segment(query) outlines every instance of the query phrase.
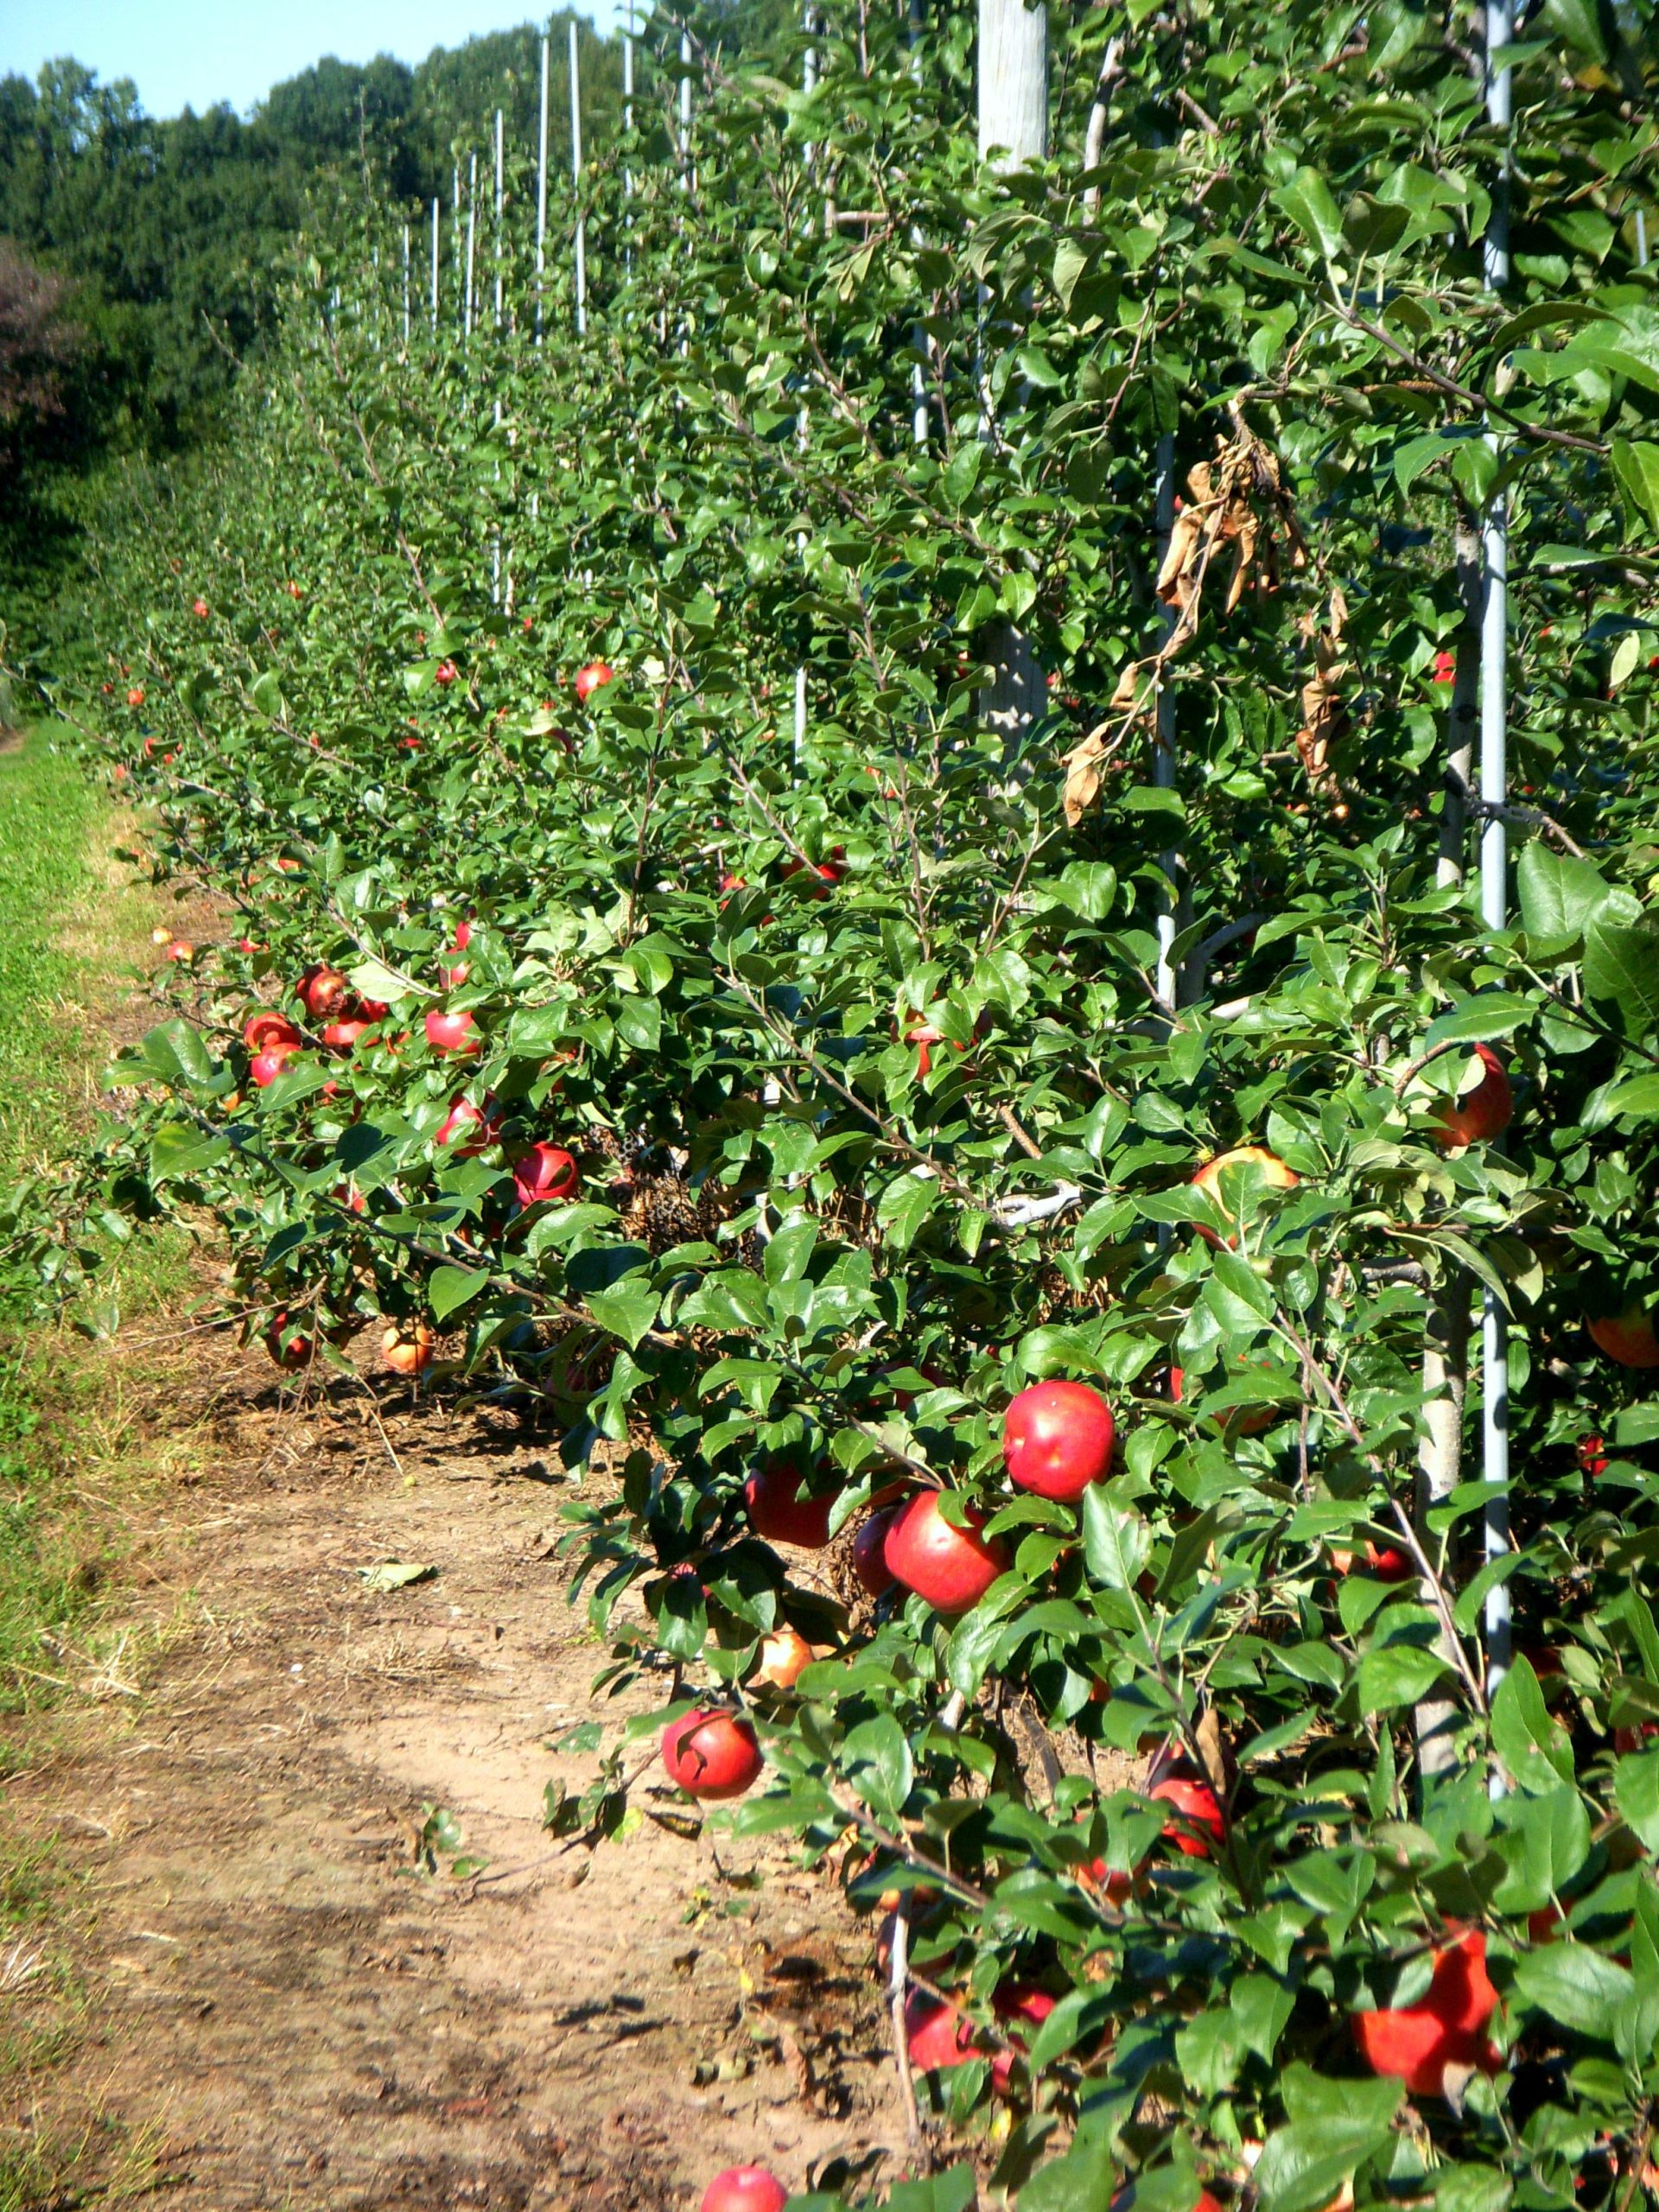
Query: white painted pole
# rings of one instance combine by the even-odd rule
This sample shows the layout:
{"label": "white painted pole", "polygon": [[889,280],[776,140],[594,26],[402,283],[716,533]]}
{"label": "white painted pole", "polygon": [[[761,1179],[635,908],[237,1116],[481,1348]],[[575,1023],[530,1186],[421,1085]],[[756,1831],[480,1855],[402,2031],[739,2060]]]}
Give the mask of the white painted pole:
{"label": "white painted pole", "polygon": [[[1499,808],[1507,803],[1507,665],[1509,535],[1507,494],[1500,490],[1488,505],[1483,525],[1483,584],[1480,675],[1480,791],[1488,807]],[[1489,1288],[1483,1293],[1483,1481],[1490,1489],[1484,1517],[1484,1553],[1489,1560],[1504,1557],[1510,1548],[1509,1520],[1510,1446],[1507,1323],[1502,1305]],[[1492,69],[1491,55],[1512,43],[1514,27],[1513,0],[1486,0],[1484,87],[1488,120],[1504,135],[1503,171],[1495,188],[1484,248],[1484,276],[1488,289],[1502,289],[1510,276],[1509,134],[1512,120],[1509,67]],[[1500,815],[1487,813],[1479,836],[1481,918],[1491,930],[1504,926],[1507,906],[1507,829]],[[1484,1608],[1488,1694],[1496,1690],[1511,1664],[1512,1628],[1509,1586],[1501,1581],[1487,1593]],[[1503,1787],[1496,1769],[1491,1781],[1495,1794]]]}
{"label": "white painted pole", "polygon": [[[1160,866],[1167,883],[1161,894],[1155,924],[1158,950],[1154,980],[1159,997],[1172,1013],[1176,1006],[1177,982],[1172,951],[1176,936],[1182,860],[1178,851],[1170,849],[1160,855]],[[1154,788],[1173,790],[1178,766],[1173,692],[1160,670],[1155,702],[1155,723],[1152,766]],[[1173,433],[1160,433],[1156,447],[1155,515],[1160,566],[1173,532],[1174,522],[1174,442]],[[1173,610],[1166,612],[1164,627],[1166,639],[1176,620]]]}
{"label": "white painted pole", "polygon": [[504,321],[503,225],[505,196],[504,153],[504,114],[499,107],[495,112],[494,175],[494,260],[495,265],[494,302],[495,321],[499,329]]}
{"label": "white painted pole", "polygon": [[464,335],[470,339],[474,321],[476,228],[476,191],[477,160],[475,151],[469,158],[467,238],[465,274]]}
{"label": "white painted pole", "polygon": [[690,30],[683,28],[680,42],[680,56],[683,72],[679,87],[679,110],[683,186],[689,190],[690,187],[690,142],[692,111],[691,78],[692,47]]}
{"label": "white painted pole", "polygon": [[430,318],[432,334],[435,339],[438,327],[440,265],[440,199],[435,194],[431,203]]}
{"label": "white painted pole", "polygon": [[550,40],[545,37],[542,40],[537,181],[536,342],[542,343],[543,322],[543,285],[547,211]]}
{"label": "white painted pole", "polygon": [[[912,341],[918,353],[912,372],[912,444],[918,448],[925,447],[928,440],[929,416],[925,378],[922,357],[927,347],[926,334],[919,322],[912,329]],[[921,78],[920,32],[922,16],[921,0],[909,0],[908,22],[911,76],[918,85]],[[919,225],[912,229],[912,244],[919,250],[923,240]]]}
{"label": "white painted pole", "polygon": [[411,226],[405,222],[403,233],[403,330],[404,350],[408,350],[410,338],[411,321]]}
{"label": "white painted pole", "polygon": [[[623,44],[623,90],[625,132],[632,133],[633,127],[633,99],[635,88],[634,23],[633,0],[628,0]],[[631,166],[625,166],[625,194],[631,198],[633,189],[633,179]]]}
{"label": "white painted pole", "polygon": [[569,23],[569,60],[572,175],[576,202],[575,232],[575,293],[577,335],[585,335],[587,326],[587,293],[585,253],[585,216],[581,205],[582,156],[581,124],[578,34],[574,15]]}
{"label": "white painted pole", "polygon": [[[793,761],[797,775],[800,771],[807,731],[807,669],[803,663],[795,671],[794,702]],[[808,45],[804,54],[803,90],[809,95],[815,90],[817,79],[817,51],[815,45]],[[804,451],[809,441],[809,417],[804,404],[798,412],[798,449]],[[810,0],[807,0],[803,19],[804,32],[811,38],[816,29],[815,10]],[[805,531],[798,533],[798,553],[804,565],[807,540]],[[813,148],[809,143],[804,157],[809,172],[813,165]]]}

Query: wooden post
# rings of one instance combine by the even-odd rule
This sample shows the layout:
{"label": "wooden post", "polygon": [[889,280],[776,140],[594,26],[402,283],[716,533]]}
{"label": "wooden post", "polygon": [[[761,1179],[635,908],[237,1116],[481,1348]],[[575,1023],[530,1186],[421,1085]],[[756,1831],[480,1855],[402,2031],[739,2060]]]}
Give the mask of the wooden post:
{"label": "wooden post", "polygon": [[542,343],[543,327],[543,287],[547,210],[550,40],[544,36],[542,41],[539,122],[537,227],[537,280],[536,329],[537,343]]}
{"label": "wooden post", "polygon": [[575,293],[577,335],[584,335],[587,328],[585,244],[585,217],[581,204],[582,151],[582,147],[578,38],[576,20],[573,15],[569,23],[569,57],[572,177],[577,203],[575,226]]}
{"label": "wooden post", "polygon": [[[1045,158],[1047,141],[1047,45],[1046,6],[1027,7],[1023,0],[978,0],[978,145],[982,159],[990,160],[1000,173]],[[1043,677],[1026,636],[1012,621],[1000,620],[988,626],[985,657],[995,669],[992,682],[980,695],[981,718],[1003,735],[1007,754],[1012,756],[1044,705]]]}

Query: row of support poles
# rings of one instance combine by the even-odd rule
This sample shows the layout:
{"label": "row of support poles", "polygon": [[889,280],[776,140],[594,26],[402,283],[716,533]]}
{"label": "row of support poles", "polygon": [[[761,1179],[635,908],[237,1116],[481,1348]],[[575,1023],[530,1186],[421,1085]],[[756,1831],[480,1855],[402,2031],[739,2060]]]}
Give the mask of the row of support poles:
{"label": "row of support poles", "polygon": [[[1483,922],[1494,931],[1503,927],[1507,914],[1507,831],[1501,810],[1507,803],[1507,677],[1509,516],[1507,493],[1500,486],[1488,504],[1482,531],[1483,581],[1481,616],[1480,688],[1480,902]],[[1484,1512],[1484,1547],[1489,1561],[1506,1556],[1510,1545],[1509,1516],[1510,1453],[1507,1322],[1503,1305],[1490,1288],[1483,1290],[1482,1363],[1483,1387],[1482,1482],[1488,1487]],[[1508,49],[1514,37],[1513,0],[1487,0],[1483,61],[1487,119],[1503,138],[1502,169],[1495,187],[1484,244],[1484,279],[1488,290],[1501,291],[1510,276],[1509,137],[1511,123],[1511,79],[1507,63],[1494,69],[1493,54]],[[1503,1681],[1511,1662],[1511,1612],[1508,1583],[1500,1580],[1487,1593],[1484,1608],[1488,1694]],[[1497,431],[1488,431],[1494,453],[1500,451]],[[1502,1786],[1495,1768],[1491,1784],[1496,1793]]]}
{"label": "row of support poles", "polygon": [[547,171],[548,168],[550,40],[544,36],[541,43],[541,57],[536,248],[537,289],[536,309],[536,335],[538,345],[543,340],[543,303],[547,215]]}
{"label": "row of support poles", "polygon": [[577,204],[575,229],[575,295],[576,330],[579,336],[587,334],[587,294],[585,247],[585,216],[581,205],[582,151],[581,126],[578,35],[576,21],[573,15],[569,23],[569,58],[572,180]]}

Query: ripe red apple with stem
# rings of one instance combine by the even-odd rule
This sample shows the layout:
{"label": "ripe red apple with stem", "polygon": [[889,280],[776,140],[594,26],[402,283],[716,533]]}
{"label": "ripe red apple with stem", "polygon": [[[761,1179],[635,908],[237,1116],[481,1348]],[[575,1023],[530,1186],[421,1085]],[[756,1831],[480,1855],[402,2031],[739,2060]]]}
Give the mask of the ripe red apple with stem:
{"label": "ripe red apple with stem", "polygon": [[459,671],[452,659],[445,658],[440,662],[434,674],[434,683],[440,687],[447,689],[456,682]]}
{"label": "ripe red apple with stem", "polygon": [[945,1614],[966,1611],[984,1595],[1008,1564],[1001,1540],[982,1538],[983,1516],[967,1508],[968,1527],[957,1528],[944,1518],[938,1491],[921,1492],[893,1516],[885,1540],[882,1556],[896,1580]]}
{"label": "ripe red apple with stem", "polygon": [[829,1521],[834,1498],[830,1496],[804,1497],[798,1495],[806,1477],[804,1470],[792,1460],[780,1459],[769,1462],[747,1478],[742,1494],[750,1527],[758,1536],[810,1549],[822,1549],[830,1541]]}
{"label": "ripe red apple with stem", "polygon": [[668,1726],[662,1738],[662,1759],[671,1781],[695,1798],[717,1801],[734,1798],[746,1793],[761,1772],[764,1763],[752,1725],[741,1716],[719,1707],[697,1709]]}
{"label": "ripe red apple with stem", "polygon": [[1073,1501],[1109,1472],[1115,1440],[1115,1423],[1108,1402],[1089,1384],[1054,1377],[1027,1388],[1013,1399],[1003,1419],[1003,1452],[1010,1479],[1019,1488],[1052,1500]]}

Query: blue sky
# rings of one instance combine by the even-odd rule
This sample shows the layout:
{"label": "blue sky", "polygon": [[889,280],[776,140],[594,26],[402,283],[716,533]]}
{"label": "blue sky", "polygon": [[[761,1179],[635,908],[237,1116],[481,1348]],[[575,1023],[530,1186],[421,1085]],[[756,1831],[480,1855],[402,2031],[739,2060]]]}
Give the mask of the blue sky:
{"label": "blue sky", "polygon": [[[244,114],[273,84],[292,76],[326,53],[360,62],[384,50],[413,64],[438,45],[454,46],[475,33],[510,28],[542,13],[531,0],[276,0],[276,4],[250,5],[248,0],[0,0],[0,76],[11,72],[34,78],[47,60],[72,54],[106,81],[128,76],[135,81],[147,112],[171,117],[188,104],[199,111],[224,99]],[[582,6],[602,30],[612,28],[617,11],[611,0]]]}

